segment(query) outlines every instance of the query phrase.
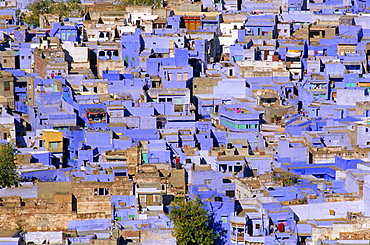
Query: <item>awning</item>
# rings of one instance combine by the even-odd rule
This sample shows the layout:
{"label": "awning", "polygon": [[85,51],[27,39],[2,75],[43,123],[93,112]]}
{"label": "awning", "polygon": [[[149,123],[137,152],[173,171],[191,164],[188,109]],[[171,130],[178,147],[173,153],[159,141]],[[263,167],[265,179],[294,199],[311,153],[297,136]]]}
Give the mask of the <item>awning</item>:
{"label": "awning", "polygon": [[286,52],[286,57],[293,58],[302,56],[301,55],[301,51],[293,50],[288,50],[287,54]]}
{"label": "awning", "polygon": [[86,113],[91,114],[104,114],[107,112],[102,108],[93,108],[91,109],[85,109]]}
{"label": "awning", "polygon": [[0,15],[0,19],[13,19],[13,16],[11,15]]}
{"label": "awning", "polygon": [[344,61],[343,64],[346,65],[361,65],[361,62],[359,61],[355,62],[357,61]]}
{"label": "awning", "polygon": [[329,75],[329,78],[343,78],[343,75],[335,74],[337,75],[332,74],[334,75]]}
{"label": "awning", "polygon": [[77,124],[72,122],[72,123],[65,122],[67,123],[53,123],[54,128],[55,127],[70,126],[74,126]]}

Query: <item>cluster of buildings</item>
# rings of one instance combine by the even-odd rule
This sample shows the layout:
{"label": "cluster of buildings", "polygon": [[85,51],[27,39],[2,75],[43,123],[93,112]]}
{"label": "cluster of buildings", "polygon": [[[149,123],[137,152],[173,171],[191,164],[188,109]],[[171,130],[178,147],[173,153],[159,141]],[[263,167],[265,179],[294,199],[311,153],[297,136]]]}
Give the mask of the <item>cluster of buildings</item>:
{"label": "cluster of buildings", "polygon": [[213,228],[219,235],[214,244],[278,244],[301,245],[368,244],[370,240],[370,172],[370,2],[361,0],[271,0],[239,0],[165,1],[163,9],[146,6],[128,6],[125,11],[116,11],[114,2],[82,1],[86,9],[85,17],[61,19],[59,15],[41,15],[39,28],[22,25],[18,11],[27,13],[28,0],[0,2],[0,142],[14,144],[21,180],[17,186],[0,189],[0,244],[177,244],[172,234],[173,225],[167,215],[175,198],[200,197],[213,219]]}

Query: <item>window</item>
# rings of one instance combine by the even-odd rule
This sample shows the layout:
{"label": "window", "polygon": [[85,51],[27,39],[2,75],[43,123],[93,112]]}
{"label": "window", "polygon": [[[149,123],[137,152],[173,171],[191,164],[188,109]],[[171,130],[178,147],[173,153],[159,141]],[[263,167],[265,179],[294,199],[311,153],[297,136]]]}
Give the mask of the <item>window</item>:
{"label": "window", "polygon": [[184,97],[178,97],[176,98],[175,99],[174,104],[178,105],[179,104],[184,104],[185,102],[185,101]]}
{"label": "window", "polygon": [[23,61],[25,57],[23,56],[21,56],[21,58]]}
{"label": "window", "polygon": [[214,196],[214,201],[221,202],[223,201],[223,198],[220,196],[216,196],[215,198]]}
{"label": "window", "polygon": [[10,91],[10,82],[4,82],[4,91]]}
{"label": "window", "polygon": [[109,188],[95,188],[94,191],[94,195],[97,196],[108,196],[109,194]]}
{"label": "window", "polygon": [[235,57],[234,55],[234,60],[237,61],[242,61],[243,60],[243,56],[237,55]]}
{"label": "window", "polygon": [[8,60],[4,59],[4,64],[8,62],[6,61]]}
{"label": "window", "polygon": [[49,149],[50,147],[52,151],[57,151],[59,149],[60,143],[61,142],[50,142],[49,145]]}
{"label": "window", "polygon": [[227,190],[225,193],[226,196],[231,197],[235,197],[235,191],[233,190]]}
{"label": "window", "polygon": [[139,195],[139,200],[142,204],[142,202],[146,202],[146,195]]}
{"label": "window", "polygon": [[161,203],[162,202],[161,197],[160,195],[153,195],[153,196],[154,203]]}
{"label": "window", "polygon": [[226,215],[222,215],[221,218],[222,223],[227,223],[227,220],[228,216]]}
{"label": "window", "polygon": [[181,105],[175,105],[174,111],[177,112],[183,112],[183,106]]}
{"label": "window", "polygon": [[260,229],[260,224],[255,224],[255,229]]}
{"label": "window", "polygon": [[211,184],[212,180],[213,179],[204,179],[204,184]]}

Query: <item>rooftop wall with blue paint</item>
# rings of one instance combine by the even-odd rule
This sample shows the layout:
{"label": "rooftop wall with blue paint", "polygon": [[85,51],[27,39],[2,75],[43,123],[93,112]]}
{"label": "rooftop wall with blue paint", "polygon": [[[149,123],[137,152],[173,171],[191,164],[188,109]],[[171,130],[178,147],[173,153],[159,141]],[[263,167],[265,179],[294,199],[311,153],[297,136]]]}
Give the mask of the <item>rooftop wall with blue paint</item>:
{"label": "rooftop wall with blue paint", "polygon": [[[115,196],[111,196],[111,202],[114,206],[119,207],[127,207],[136,206],[137,200],[136,202],[136,197],[133,195],[113,195]],[[127,205],[123,206],[119,203],[124,203]]]}
{"label": "rooftop wall with blue paint", "polygon": [[124,138],[120,138],[118,139],[113,139],[113,145],[115,149],[119,149],[124,150],[130,148],[131,148],[132,144],[131,140]]}
{"label": "rooftop wall with blue paint", "polygon": [[180,28],[181,26],[182,16],[178,15],[171,15],[167,17],[167,27],[165,28],[169,28],[175,30]]}
{"label": "rooftop wall with blue paint", "polygon": [[135,68],[138,64],[138,55],[142,50],[144,47],[144,42],[139,29],[135,29],[135,33],[123,33],[121,37],[122,51],[122,60],[124,61],[124,65],[131,68]]}
{"label": "rooftop wall with blue paint", "polygon": [[89,145],[93,148],[97,147],[102,148],[107,148],[112,147],[112,137],[113,135],[111,131],[100,131],[86,130],[84,136],[84,142]]}
{"label": "rooftop wall with blue paint", "polygon": [[[134,220],[138,218],[137,212],[135,207],[137,206],[136,199],[136,197],[132,195],[128,195],[130,196],[111,196],[111,201],[115,208],[115,212],[113,215],[115,220],[123,220],[121,221],[128,220]],[[127,208],[130,207],[132,208]]]}
{"label": "rooftop wall with blue paint", "polygon": [[199,146],[200,150],[210,150],[210,148],[214,146],[213,142],[213,138],[212,140],[210,133],[202,133],[200,134],[196,134],[195,137],[197,141],[198,144],[199,142]]}
{"label": "rooftop wall with blue paint", "polygon": [[98,175],[86,175],[84,180],[80,180],[82,181],[86,181],[103,182],[114,182],[114,174],[100,174]]}
{"label": "rooftop wall with blue paint", "polygon": [[141,225],[143,224],[147,224],[149,225],[145,227],[152,228],[162,227],[169,228],[173,228],[173,224],[167,216],[163,214],[159,214],[157,219],[153,218],[144,219],[136,220],[138,219],[132,220],[128,220],[120,222],[121,221],[116,222],[121,229],[125,229],[125,227],[129,227],[134,230],[146,229]]}
{"label": "rooftop wall with blue paint", "polygon": [[279,154],[279,158],[282,159],[287,158],[291,162],[306,162],[307,160],[308,148],[302,144],[296,145],[291,144],[288,140],[285,140],[279,139],[278,144],[277,150]]}
{"label": "rooftop wall with blue paint", "polygon": [[[230,233],[231,233],[229,220],[230,214],[234,212],[234,199],[224,196],[222,198],[218,197],[215,201],[215,197],[212,201],[204,201],[204,209],[208,210],[211,215],[213,223],[213,228],[215,232],[221,235],[215,240],[215,245],[228,244],[230,240]],[[226,235],[225,233],[226,230]]]}
{"label": "rooftop wall with blue paint", "polygon": [[30,162],[33,163],[42,163],[43,166],[51,166],[51,152],[33,152],[35,153],[31,153],[31,157]]}
{"label": "rooftop wall with blue paint", "polygon": [[4,188],[0,189],[0,195],[1,197],[18,196],[22,198],[37,198],[38,192],[38,185],[31,182],[21,182],[19,183],[20,187],[12,187]]}
{"label": "rooftop wall with blue paint", "polygon": [[47,93],[36,93],[35,96],[35,105],[40,105],[55,104],[59,103],[62,96],[62,92],[49,92]]}
{"label": "rooftop wall with blue paint", "polygon": [[52,28],[50,31],[49,35],[52,37],[57,37],[61,39],[63,41],[68,41],[79,42],[81,41],[80,36],[80,31],[77,26],[78,25],[73,26],[67,25],[62,24],[64,23],[59,23],[55,22],[53,23],[52,24]]}
{"label": "rooftop wall with blue paint", "polygon": [[123,75],[118,73],[119,72],[109,71],[107,72],[103,72],[102,78],[105,79],[109,80],[107,81],[114,80],[121,80],[123,79]]}
{"label": "rooftop wall with blue paint", "polygon": [[190,129],[194,131],[195,129],[195,120],[183,121],[179,120],[177,121],[167,122],[165,126],[166,129],[181,129],[186,128]]}
{"label": "rooftop wall with blue paint", "polygon": [[257,175],[264,174],[271,172],[272,172],[272,167],[273,160],[272,158],[267,156],[265,157],[260,156],[258,157],[248,156],[250,157],[246,157],[246,159],[250,168],[256,170],[257,170]]}
{"label": "rooftop wall with blue paint", "polygon": [[81,231],[100,230],[107,230],[109,229],[111,224],[111,220],[109,219],[93,219],[89,220],[76,220],[68,221],[68,230],[73,231]]}
{"label": "rooftop wall with blue paint", "polygon": [[220,146],[222,145],[226,146],[227,142],[227,136],[226,132],[216,131],[212,130],[212,138],[214,139],[214,143],[216,146]]}
{"label": "rooftop wall with blue paint", "polygon": [[28,179],[32,179],[34,177],[42,181],[54,181],[55,177],[56,177],[55,174],[56,170],[43,170],[41,171],[24,172],[20,175],[23,177]]}
{"label": "rooftop wall with blue paint", "polygon": [[171,164],[171,155],[172,155],[170,151],[164,150],[149,150],[148,155],[148,163],[166,163]]}
{"label": "rooftop wall with blue paint", "polygon": [[141,141],[142,140],[158,140],[160,139],[160,135],[157,130],[158,129],[133,129],[131,130],[126,130],[124,135],[128,136],[132,141],[137,142]]}
{"label": "rooftop wall with blue paint", "polygon": [[306,167],[300,167],[302,168],[296,167],[287,168],[293,173],[299,175],[310,175],[314,176],[318,178],[322,178],[326,180],[331,181],[335,179],[336,172],[336,168],[334,168],[331,166],[321,166],[321,163],[320,166],[314,166],[314,167],[306,165]]}
{"label": "rooftop wall with blue paint", "polygon": [[[192,174],[193,175],[192,180],[193,180],[192,185],[196,186],[201,185],[207,185],[211,190],[215,191],[219,195],[225,195],[225,191],[228,190],[234,190],[235,188],[235,183],[230,183],[230,181],[224,181],[224,179],[227,180],[233,176],[233,173],[228,173],[218,172],[211,170],[206,170],[204,171],[193,171]],[[192,194],[199,195],[197,194],[202,195],[202,191],[198,193],[196,192]],[[197,190],[192,190],[195,191]]]}
{"label": "rooftop wall with blue paint", "polygon": [[155,115],[154,108],[153,106],[149,105],[150,106],[146,106],[142,104],[141,103],[140,107],[135,107],[127,108],[128,112],[133,116],[139,116],[141,117]]}
{"label": "rooftop wall with blue paint", "polygon": [[78,149],[78,165],[80,166],[84,166],[84,163],[85,161],[90,162],[94,162],[95,158],[93,157],[100,151],[96,148],[94,148],[92,149],[88,147],[89,148],[85,149],[87,147],[80,149]]}

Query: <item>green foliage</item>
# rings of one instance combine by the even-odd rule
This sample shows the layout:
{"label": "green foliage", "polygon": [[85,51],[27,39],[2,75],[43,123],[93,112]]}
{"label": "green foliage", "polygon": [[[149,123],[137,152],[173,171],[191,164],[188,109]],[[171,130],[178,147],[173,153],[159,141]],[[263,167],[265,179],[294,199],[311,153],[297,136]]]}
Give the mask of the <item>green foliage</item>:
{"label": "green foliage", "polygon": [[29,224],[25,223],[25,220],[21,219],[20,219],[16,221],[16,226],[15,230],[17,230],[21,232],[22,233],[27,232],[24,228],[24,227]]}
{"label": "green foliage", "polygon": [[15,156],[13,147],[9,144],[2,144],[4,145],[0,145],[0,185],[1,187],[5,187],[13,185],[17,182],[18,178],[18,176],[17,169],[18,165],[15,160]]}
{"label": "green foliage", "polygon": [[297,183],[297,177],[289,175],[284,175],[278,174],[274,172],[272,178],[275,182],[279,182],[283,184],[283,186],[292,186]]}
{"label": "green foliage", "polygon": [[293,186],[296,182],[297,184],[297,178],[292,176],[290,176],[283,179],[283,186]]}
{"label": "green foliage", "polygon": [[25,13],[21,16],[21,20],[27,24],[32,25],[36,27],[39,26],[39,16],[45,14],[58,14],[62,19],[68,17],[81,17],[84,13],[84,9],[82,5],[80,0],[69,0],[65,3],[61,0],[60,1],[48,0],[37,0],[27,6],[30,12]]}
{"label": "green foliage", "polygon": [[153,6],[157,8],[161,7],[162,0],[117,0],[115,2],[116,10],[120,11],[125,10],[126,6]]}
{"label": "green foliage", "polygon": [[194,200],[187,200],[189,201],[178,200],[174,202],[174,207],[170,210],[169,216],[174,224],[175,228],[174,235],[177,239],[177,245],[207,245],[214,244],[214,240],[218,237],[210,226],[211,218],[207,211],[203,207],[204,205],[200,199],[196,199]]}

